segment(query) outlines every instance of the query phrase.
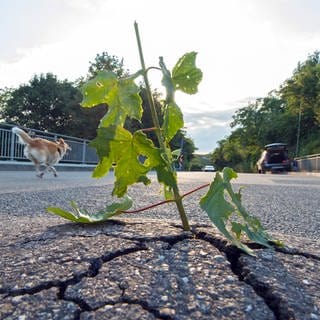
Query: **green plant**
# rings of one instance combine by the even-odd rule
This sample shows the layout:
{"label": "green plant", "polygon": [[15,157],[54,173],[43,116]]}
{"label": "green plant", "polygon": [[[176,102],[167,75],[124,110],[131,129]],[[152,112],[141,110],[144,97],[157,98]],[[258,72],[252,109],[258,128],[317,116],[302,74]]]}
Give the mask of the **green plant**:
{"label": "green plant", "polygon": [[[118,78],[114,73],[104,71],[100,72],[92,79],[85,83],[82,89],[83,98],[82,107],[91,107],[105,102],[110,107],[102,119],[97,131],[97,137],[91,142],[91,146],[95,147],[100,160],[93,173],[93,177],[98,178],[104,176],[112,167],[116,176],[112,194],[120,198],[118,202],[109,205],[103,210],[93,214],[79,208],[72,201],[73,213],[59,208],[49,207],[48,211],[75,222],[89,223],[101,221],[122,213],[136,212],[148,209],[154,206],[169,202],[175,202],[181,219],[184,230],[189,231],[190,227],[182,201],[185,196],[209,185],[204,185],[183,195],[180,194],[177,181],[177,176],[172,164],[175,156],[169,147],[169,142],[184,125],[182,112],[175,101],[175,91],[180,90],[188,94],[195,94],[202,77],[202,71],[195,66],[196,52],[187,53],[180,58],[171,73],[167,68],[162,57],[159,58],[159,67],[146,68],[137,24],[135,22],[135,30],[142,69],[134,74],[125,78]],[[264,230],[257,218],[250,216],[241,204],[241,192],[235,193],[232,189],[230,181],[238,175],[230,168],[224,168],[222,174],[218,172],[206,195],[200,201],[201,208],[206,211],[211,220],[222,233],[234,244],[249,254],[253,254],[252,250],[239,240],[243,232],[252,240],[270,248],[269,242],[271,239]],[[132,199],[126,195],[128,186],[140,182],[146,185],[150,183],[147,173],[151,170],[156,170],[158,181],[163,184],[165,200],[160,203],[137,210],[129,211],[132,204]],[[154,127],[137,131],[132,134],[123,127],[126,117],[130,117],[140,120],[142,115],[141,99],[139,95],[139,88],[134,81],[139,76],[143,77],[148,96]],[[164,120],[162,126],[160,126],[153,100],[147,74],[150,69],[156,69],[162,72],[162,83],[166,90],[166,97],[163,103]],[[144,130],[152,130],[156,133],[158,145],[156,146],[145,134]],[[236,221],[232,221],[235,213],[238,217]]]}

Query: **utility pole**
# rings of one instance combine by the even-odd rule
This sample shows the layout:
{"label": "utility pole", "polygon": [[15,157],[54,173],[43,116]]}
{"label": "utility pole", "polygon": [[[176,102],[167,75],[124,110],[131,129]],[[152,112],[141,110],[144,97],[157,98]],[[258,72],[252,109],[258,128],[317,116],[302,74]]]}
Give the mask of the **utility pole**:
{"label": "utility pole", "polygon": [[296,147],[295,156],[298,157],[299,153],[300,136],[301,128],[301,122],[302,106],[300,101],[300,104],[298,120],[297,136]]}

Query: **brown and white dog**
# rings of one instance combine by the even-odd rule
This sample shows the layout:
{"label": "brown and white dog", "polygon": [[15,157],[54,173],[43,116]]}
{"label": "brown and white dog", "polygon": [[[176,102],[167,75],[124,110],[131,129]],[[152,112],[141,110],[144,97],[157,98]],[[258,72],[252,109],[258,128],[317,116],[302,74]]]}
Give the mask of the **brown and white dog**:
{"label": "brown and white dog", "polygon": [[[25,145],[24,150],[24,156],[34,163],[37,173],[38,178],[39,176],[41,179],[46,171],[52,171],[55,177],[57,177],[57,173],[53,165],[57,164],[63,157],[66,154],[67,150],[71,150],[68,144],[61,138],[55,142],[49,141],[45,139],[39,138],[33,138],[29,136],[26,132],[21,129],[17,127],[13,127],[11,131],[17,135],[21,144]],[[39,170],[41,165],[46,167],[43,171]]]}

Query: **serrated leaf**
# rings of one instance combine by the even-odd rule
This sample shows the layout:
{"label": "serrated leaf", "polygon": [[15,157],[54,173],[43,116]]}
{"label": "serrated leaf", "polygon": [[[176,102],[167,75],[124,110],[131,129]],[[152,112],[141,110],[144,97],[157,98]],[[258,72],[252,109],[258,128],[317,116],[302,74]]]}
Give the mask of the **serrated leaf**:
{"label": "serrated leaf", "polygon": [[107,127],[115,125],[116,126],[118,125],[123,126],[124,123],[127,115],[127,113],[122,109],[118,106],[114,106],[110,108],[109,108],[106,114],[102,117],[100,121],[99,128],[107,128]]}
{"label": "serrated leaf", "polygon": [[173,102],[166,105],[164,112],[164,118],[162,128],[167,141],[168,142],[172,141],[171,140],[182,127],[184,126],[183,115],[180,109],[176,103]]}
{"label": "serrated leaf", "polygon": [[118,88],[119,104],[120,108],[125,110],[128,116],[137,120],[141,120],[143,110],[142,105],[142,100],[139,94],[140,90],[140,88],[132,81],[134,80],[125,79],[127,80],[121,80],[120,79]]}
{"label": "serrated leaf", "polygon": [[[162,164],[156,167],[155,166],[156,173],[157,171],[157,176],[158,182],[164,184],[167,188],[166,193],[171,188],[177,184],[176,173],[172,171],[170,171],[166,165]],[[165,194],[169,197],[171,195],[168,193]]]}
{"label": "serrated leaf", "polygon": [[167,68],[164,62],[163,57],[159,57],[159,64],[163,75],[161,83],[166,89],[166,102],[167,104],[172,103],[174,103],[174,95],[175,89],[171,74],[171,73]]}
{"label": "serrated leaf", "polygon": [[112,166],[112,159],[107,157],[101,157],[92,174],[93,179],[94,178],[100,178],[107,174]]}
{"label": "serrated leaf", "polygon": [[[222,175],[218,172],[217,172],[214,180],[207,194],[201,199],[200,204],[201,208],[206,211],[209,217],[216,227],[235,245],[249,254],[253,254],[253,251],[244,244],[239,241],[242,233],[245,233],[249,239],[264,246],[271,248],[269,241],[272,241],[261,225],[260,221],[256,217],[252,216],[246,211],[241,202],[241,187],[238,193],[233,191],[230,180],[237,178],[237,174],[229,167],[223,169]],[[237,214],[240,221],[232,221],[233,213]],[[226,200],[227,195],[230,197]]]}
{"label": "serrated leaf", "polygon": [[[253,230],[251,230],[250,225],[247,224],[243,226],[243,230],[247,235],[249,239],[256,243],[260,244],[264,246],[272,249],[272,247],[269,243],[268,235],[265,233],[263,229]],[[271,239],[270,240],[271,242]]]}
{"label": "serrated leaf", "polygon": [[82,86],[81,90],[83,97],[81,104],[84,107],[92,107],[104,103],[109,104],[111,98],[114,93],[112,92],[116,89],[117,81],[117,77],[115,73],[111,72],[104,71],[100,71],[97,76],[92,79],[88,81]]}
{"label": "serrated leaf", "polygon": [[108,111],[101,121],[99,127],[107,127],[110,125],[123,125],[127,116],[134,118],[140,121],[143,112],[142,105],[142,100],[139,94],[140,88],[134,83],[133,79],[129,78],[121,80],[118,80],[116,76],[113,72],[101,71],[97,75],[96,77],[86,82],[82,88],[83,100],[80,104],[84,107],[92,107],[99,104],[104,103],[108,105]]}
{"label": "serrated leaf", "polygon": [[236,172],[232,169],[228,167],[225,167],[222,172],[224,181],[227,183],[229,183],[232,179],[236,179],[238,176]]}
{"label": "serrated leaf", "polygon": [[232,227],[231,231],[235,233],[237,239],[240,240],[241,234],[243,229],[243,225],[237,222],[231,222]]}
{"label": "serrated leaf", "polygon": [[188,94],[195,94],[198,90],[198,86],[202,79],[202,71],[195,66],[195,62],[197,53],[195,52],[187,53],[181,57],[173,69],[172,74],[172,80],[175,90],[180,90]]}
{"label": "serrated leaf", "polygon": [[215,176],[214,180],[209,189],[207,193],[200,201],[200,205],[203,210],[207,213],[210,219],[214,224],[230,241],[234,240],[233,236],[230,234],[226,228],[226,223],[228,219],[234,211],[234,207],[228,202],[226,200],[224,196],[225,191],[225,187],[224,182],[219,172],[217,172]]}
{"label": "serrated leaf", "polygon": [[97,137],[91,142],[90,146],[96,148],[99,158],[99,162],[93,174],[94,177],[101,177],[107,173],[113,164],[115,164],[114,169],[116,179],[114,185],[113,194],[120,197],[125,194],[128,186],[137,182],[148,184],[150,181],[146,175],[153,168],[158,166],[163,161],[158,148],[154,147],[153,142],[141,131],[136,131],[133,135],[128,131],[120,126],[111,126],[107,128],[99,128]]}
{"label": "serrated leaf", "polygon": [[[120,196],[126,192],[128,186],[140,181],[146,185],[150,183],[149,179],[146,175],[149,171],[160,163],[161,159],[159,150],[153,146],[153,142],[141,131],[137,131],[127,143],[122,142],[121,150],[122,152],[115,166],[115,174],[116,180],[113,194]],[[143,156],[145,159],[141,160]]]}
{"label": "serrated leaf", "polygon": [[84,209],[80,209],[75,203],[76,202],[71,202],[71,205],[74,211],[75,212],[69,212],[57,207],[47,207],[47,211],[53,214],[55,214],[71,221],[82,223],[94,223],[104,221],[108,219],[113,216],[121,214],[122,212],[131,208],[133,202],[131,198],[127,195],[117,201],[109,205],[104,209],[96,213],[90,214]]}

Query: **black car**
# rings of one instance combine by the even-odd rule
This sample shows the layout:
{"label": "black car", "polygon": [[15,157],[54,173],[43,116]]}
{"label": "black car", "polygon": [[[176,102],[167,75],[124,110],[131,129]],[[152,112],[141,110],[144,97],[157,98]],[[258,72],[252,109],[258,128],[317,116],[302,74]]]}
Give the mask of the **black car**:
{"label": "black car", "polygon": [[288,156],[287,144],[283,143],[273,143],[265,146],[265,150],[263,151],[261,156],[257,163],[257,169],[259,173],[264,173],[267,171],[275,172],[278,171],[291,171],[291,161]]}

